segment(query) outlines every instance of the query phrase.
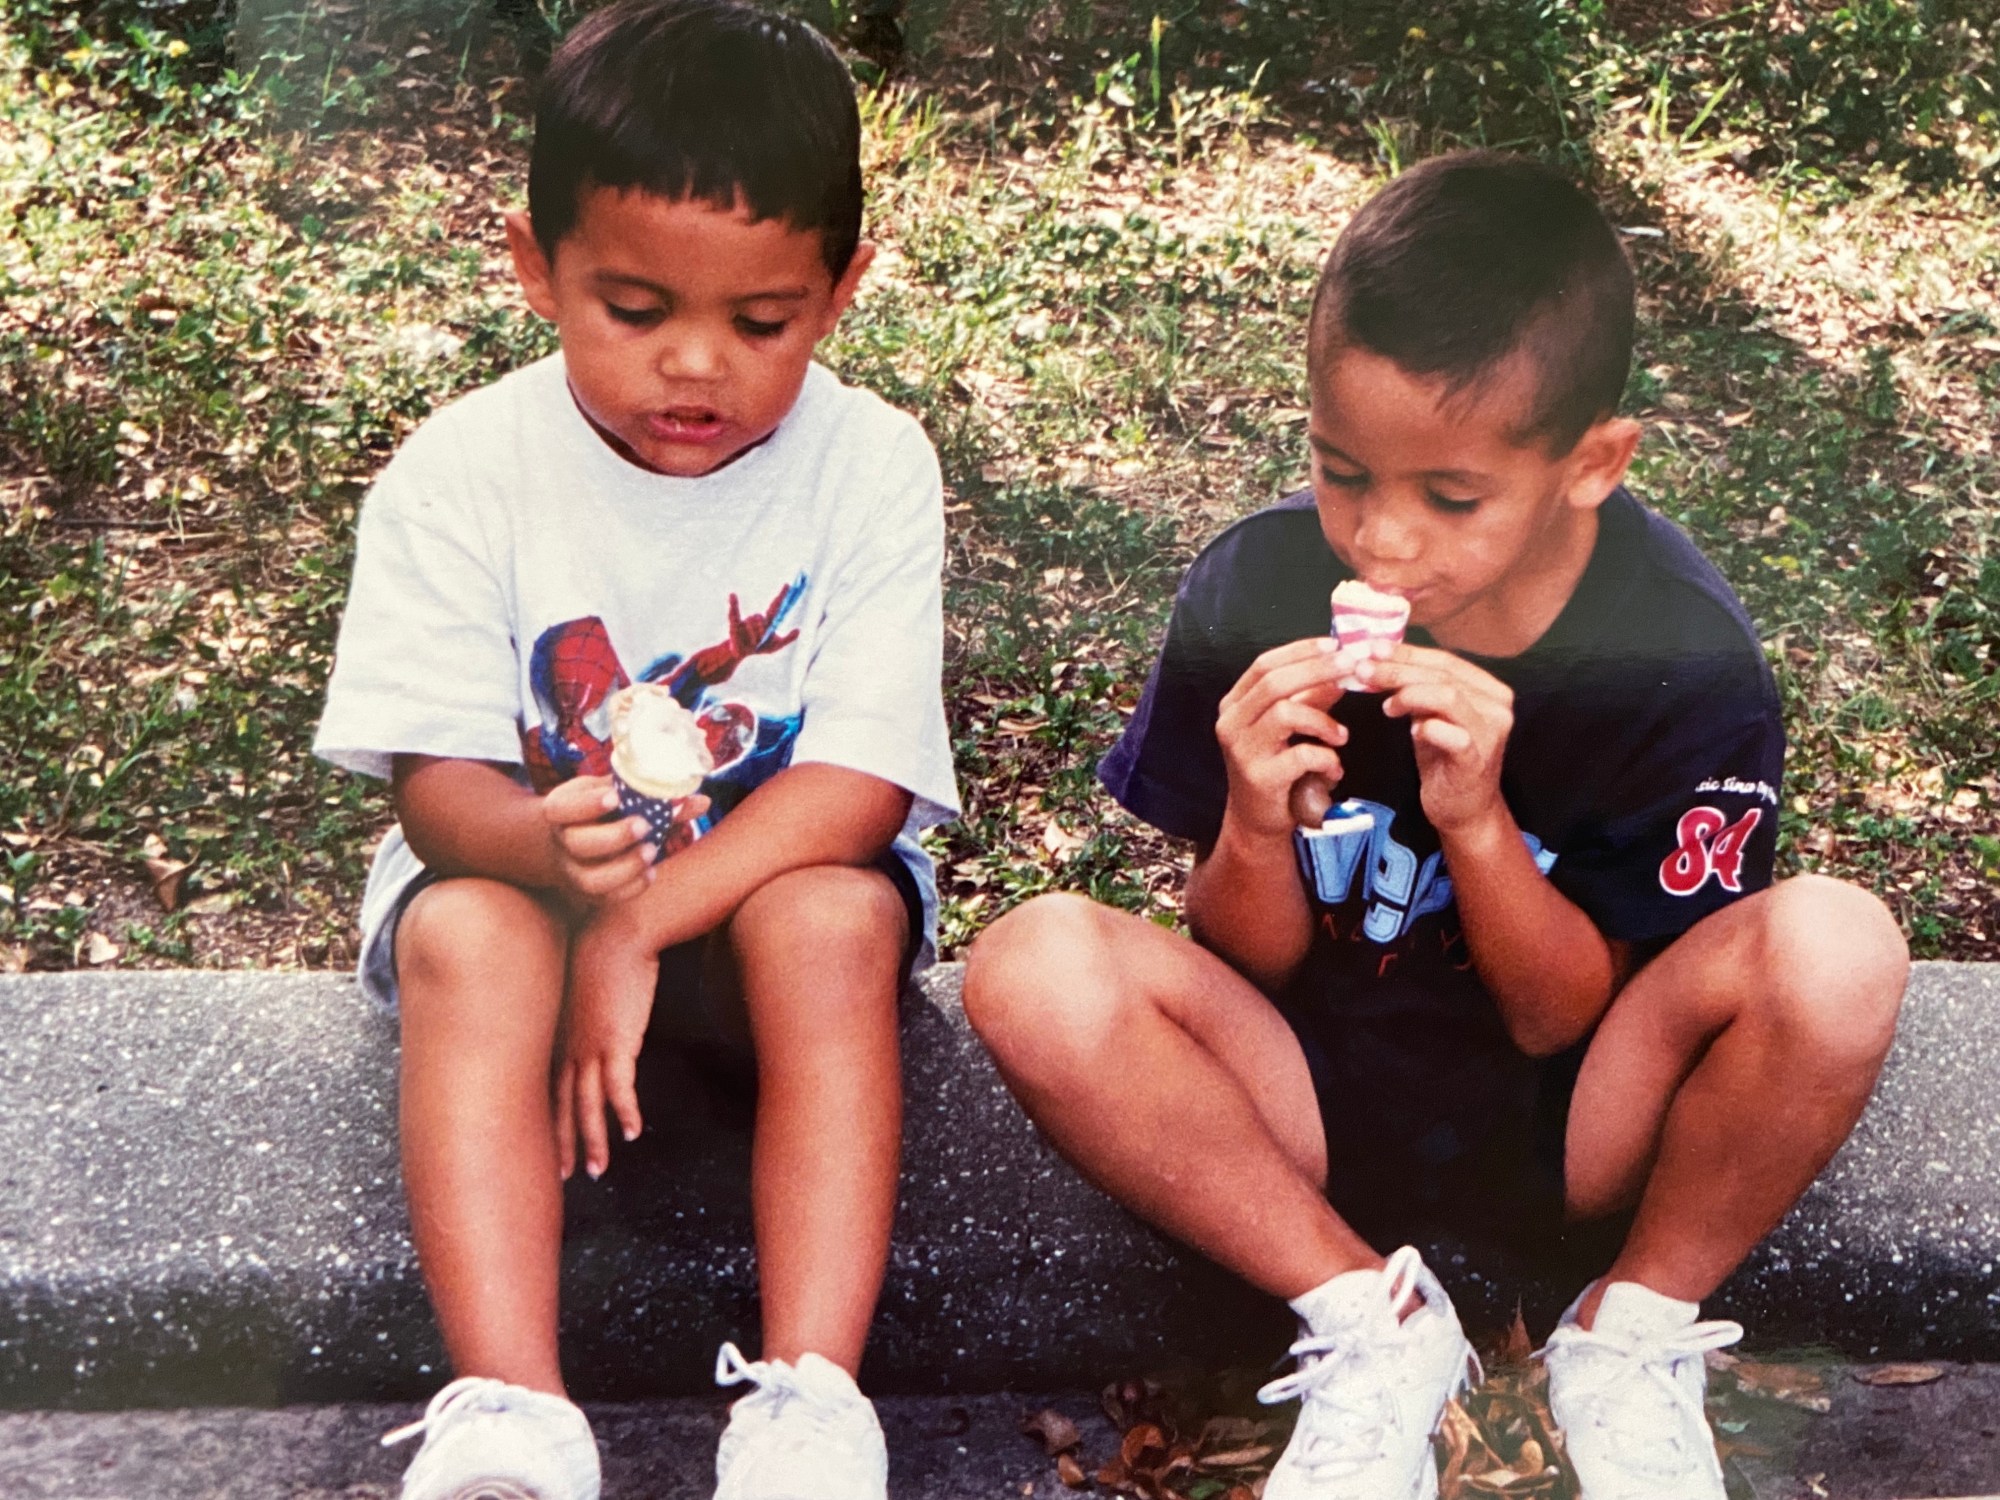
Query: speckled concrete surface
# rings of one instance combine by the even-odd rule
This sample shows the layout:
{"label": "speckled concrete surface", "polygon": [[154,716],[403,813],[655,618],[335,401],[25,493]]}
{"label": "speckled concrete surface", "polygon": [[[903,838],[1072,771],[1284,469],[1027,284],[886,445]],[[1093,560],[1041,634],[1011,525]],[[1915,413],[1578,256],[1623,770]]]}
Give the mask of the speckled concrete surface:
{"label": "speckled concrete surface", "polygon": [[[232,1408],[105,1413],[51,1412],[0,1413],[0,1492],[15,1500],[392,1500],[410,1449],[383,1450],[378,1436],[418,1414],[414,1405],[347,1405],[258,1410]],[[1952,1366],[1926,1386],[1864,1385],[1853,1368],[1820,1365],[1814,1371],[1829,1408],[1822,1416],[1767,1401],[1722,1412],[1733,1500],[1925,1500],[1929,1497],[1988,1497],[2000,1490],[2000,1442],[1993,1425],[2000,1406],[2000,1366]],[[1069,1495],[1038,1448],[1017,1430],[1021,1414],[1053,1404],[1078,1423],[1089,1468],[1113,1453],[1116,1435],[1088,1396],[1002,1395],[973,1397],[890,1397],[879,1404],[891,1456],[891,1500],[1056,1500]],[[711,1397],[589,1406],[603,1458],[606,1500],[707,1500],[713,1489],[713,1456],[727,1398]]]}
{"label": "speckled concrete surface", "polygon": [[[114,1405],[416,1396],[439,1380],[439,1349],[407,1242],[394,1153],[394,1028],[340,978],[302,974],[113,973],[0,977],[0,1405]],[[953,967],[935,971],[906,1009],[908,1117],[904,1204],[868,1374],[878,1388],[908,1391],[1056,1387],[1147,1361],[1166,1349],[1255,1361],[1282,1347],[1279,1311],[1146,1232],[1058,1163],[1018,1113],[962,1021]],[[1832,1343],[1855,1353],[2000,1358],[2000,978],[1978,965],[1919,965],[1891,1069],[1854,1142],[1714,1306],[1750,1320],[1762,1342]],[[691,1070],[659,1074],[647,1132],[598,1184],[574,1185],[566,1289],[566,1356],[584,1394],[699,1391],[722,1338],[755,1339],[742,1103]],[[1532,1317],[1550,1317],[1572,1291],[1488,1250],[1434,1243],[1431,1255],[1473,1324],[1499,1320],[1523,1297]]]}

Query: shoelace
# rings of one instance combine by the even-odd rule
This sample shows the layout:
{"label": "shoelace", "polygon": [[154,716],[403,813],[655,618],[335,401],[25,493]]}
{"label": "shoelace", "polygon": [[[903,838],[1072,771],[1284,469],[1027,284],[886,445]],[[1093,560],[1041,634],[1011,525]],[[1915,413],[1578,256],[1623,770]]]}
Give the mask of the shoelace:
{"label": "shoelace", "polygon": [[795,1369],[787,1362],[770,1360],[748,1361],[732,1342],[725,1342],[718,1352],[714,1379],[718,1386],[729,1387],[746,1383],[754,1384],[758,1389],[745,1399],[769,1398],[774,1416],[780,1409],[806,1416],[815,1434],[836,1424],[842,1415],[842,1409],[826,1401],[801,1382]]}
{"label": "shoelace", "polygon": [[467,1376],[456,1379],[437,1392],[428,1405],[423,1418],[384,1435],[380,1441],[382,1446],[391,1447],[425,1432],[449,1412],[466,1407],[498,1412],[508,1409],[503,1394],[504,1383],[488,1377]]}
{"label": "shoelace", "polygon": [[[1259,1402],[1275,1405],[1294,1398],[1315,1404],[1312,1439],[1298,1454],[1298,1463],[1311,1470],[1358,1469],[1385,1453],[1393,1409],[1379,1380],[1341,1378],[1359,1372],[1382,1341],[1380,1321],[1393,1320],[1415,1286],[1422,1259],[1413,1247],[1404,1246],[1392,1254],[1385,1265],[1386,1291],[1380,1307],[1362,1312],[1344,1325],[1296,1341],[1289,1350],[1299,1367],[1258,1390]],[[1302,1409],[1301,1423],[1309,1419]]]}
{"label": "shoelace", "polygon": [[[1673,1377],[1676,1362],[1738,1343],[1744,1331],[1740,1324],[1724,1319],[1692,1324],[1628,1344],[1572,1324],[1558,1328],[1536,1358],[1563,1347],[1583,1346],[1601,1358],[1601,1368],[1592,1372],[1594,1386],[1583,1403],[1593,1421],[1634,1454],[1676,1445],[1680,1433],[1706,1421],[1700,1398]],[[1650,1381],[1679,1411],[1683,1420],[1677,1433],[1664,1430],[1656,1417],[1657,1407],[1632,1405],[1630,1385],[1635,1380]],[[1654,1462],[1662,1472],[1679,1465],[1665,1462],[1663,1453]]]}

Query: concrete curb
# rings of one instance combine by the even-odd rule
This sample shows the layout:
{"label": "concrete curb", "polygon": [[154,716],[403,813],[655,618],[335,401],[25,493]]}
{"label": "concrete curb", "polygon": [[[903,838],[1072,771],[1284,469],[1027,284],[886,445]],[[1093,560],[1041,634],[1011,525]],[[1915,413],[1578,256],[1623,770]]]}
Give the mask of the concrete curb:
{"label": "concrete curb", "polygon": [[[342,978],[301,974],[116,972],[0,978],[0,1406],[113,1405],[418,1397],[441,1379],[441,1356],[406,1237],[394,1147],[394,1028]],[[1283,1311],[1138,1225],[1055,1160],[1013,1105],[962,1019],[954,966],[929,974],[906,1006],[906,1174],[894,1258],[866,1374],[877,1390],[1059,1389],[1141,1367],[1171,1352],[1261,1364],[1283,1348]],[[1861,1130],[1799,1207],[1713,1306],[1750,1324],[1758,1343],[1827,1342],[1857,1355],[2000,1358],[2000,970],[1975,965],[1920,964],[1891,1066]],[[656,1080],[671,1101],[601,1183],[575,1186],[566,1272],[565,1348],[581,1394],[628,1397],[702,1390],[721,1339],[754,1340],[755,1306],[747,1195],[747,1129],[728,1098],[685,1071]],[[1550,1318],[1574,1290],[1482,1247],[1433,1241],[1429,1251],[1472,1325],[1496,1323],[1522,1299],[1532,1318]]]}

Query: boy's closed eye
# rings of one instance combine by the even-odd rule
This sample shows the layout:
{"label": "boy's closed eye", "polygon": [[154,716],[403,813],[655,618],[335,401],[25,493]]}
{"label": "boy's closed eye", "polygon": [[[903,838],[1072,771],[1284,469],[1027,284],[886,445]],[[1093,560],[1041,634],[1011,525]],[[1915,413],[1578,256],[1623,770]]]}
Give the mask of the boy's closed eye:
{"label": "boy's closed eye", "polygon": [[1460,515],[1469,513],[1478,507],[1480,502],[1479,497],[1453,497],[1431,490],[1426,492],[1428,501],[1436,509],[1444,514]]}
{"label": "boy's closed eye", "polygon": [[[1426,499],[1435,509],[1447,514],[1466,514],[1477,508],[1480,503],[1479,496],[1453,496],[1431,489],[1426,491]],[[1322,464],[1319,471],[1322,482],[1337,489],[1359,491],[1367,489],[1371,480],[1366,473],[1337,470]]]}

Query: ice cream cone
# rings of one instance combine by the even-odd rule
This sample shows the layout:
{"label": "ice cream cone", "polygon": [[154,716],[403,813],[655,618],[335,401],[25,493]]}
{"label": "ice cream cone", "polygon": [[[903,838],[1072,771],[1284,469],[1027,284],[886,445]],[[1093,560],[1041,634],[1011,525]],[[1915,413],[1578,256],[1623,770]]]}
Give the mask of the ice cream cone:
{"label": "ice cream cone", "polygon": [[[1373,588],[1358,578],[1342,581],[1331,593],[1331,631],[1343,648],[1364,647],[1371,658],[1387,657],[1402,641],[1410,613],[1409,599]],[[1352,675],[1336,684],[1345,691],[1375,691],[1371,685]]]}
{"label": "ice cream cone", "polygon": [[623,815],[645,817],[655,841],[664,852],[680,846],[694,835],[683,815],[682,803],[695,794],[714,767],[706,737],[695,717],[666,687],[656,683],[638,683],[618,692],[611,701],[612,752],[610,769]]}

